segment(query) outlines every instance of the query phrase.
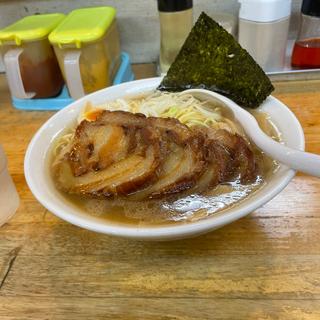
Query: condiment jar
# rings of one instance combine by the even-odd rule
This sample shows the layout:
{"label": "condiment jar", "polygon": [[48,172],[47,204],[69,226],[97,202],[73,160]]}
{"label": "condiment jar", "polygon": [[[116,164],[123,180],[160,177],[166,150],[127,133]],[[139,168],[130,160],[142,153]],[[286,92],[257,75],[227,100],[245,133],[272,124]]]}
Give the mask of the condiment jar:
{"label": "condiment jar", "polygon": [[213,13],[215,14],[210,15],[212,19],[218,23],[227,31],[235,37],[236,37],[238,29],[238,22],[237,17],[231,14],[219,12]]}
{"label": "condiment jar", "polygon": [[265,71],[279,71],[284,67],[287,42],[291,9],[291,0],[239,0],[240,4],[239,21],[239,32],[238,39],[241,46],[246,49],[249,53],[264,70]]}
{"label": "condiment jar", "polygon": [[158,0],[158,7],[160,23],[160,32],[161,36],[160,45],[160,73],[163,74],[167,72],[170,66],[175,59],[180,49],[192,28],[193,22],[193,9],[192,11],[193,4],[192,0]]}
{"label": "condiment jar", "polygon": [[293,49],[292,58],[291,62],[293,67],[304,68],[320,68],[320,0],[304,0],[302,4],[301,13],[301,22],[297,40],[296,41]]}
{"label": "condiment jar", "polygon": [[120,64],[120,44],[118,30],[116,20],[116,10],[111,7],[97,7],[89,8],[77,9],[71,12],[67,17],[49,36],[50,43],[52,43],[68,88],[72,98],[77,99],[87,94],[111,85],[117,70]]}
{"label": "condiment jar", "polygon": [[5,28],[0,31],[0,51],[4,62],[9,88],[13,97],[23,99],[40,98],[44,98],[56,96],[61,90],[63,86],[63,79],[53,50],[48,40],[48,35],[64,18],[64,14],[47,14],[41,15],[28,16]]}
{"label": "condiment jar", "polygon": [[20,202],[19,197],[14,184],[10,175],[8,171],[7,164],[7,160],[3,149],[0,144],[0,226],[2,225],[13,216],[16,211],[18,207]]}

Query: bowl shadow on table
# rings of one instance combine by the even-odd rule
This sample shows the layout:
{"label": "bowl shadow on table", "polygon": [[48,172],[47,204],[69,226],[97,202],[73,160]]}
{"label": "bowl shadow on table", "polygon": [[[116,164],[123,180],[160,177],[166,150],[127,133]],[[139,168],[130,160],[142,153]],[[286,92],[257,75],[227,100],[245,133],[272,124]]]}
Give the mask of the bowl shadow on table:
{"label": "bowl shadow on table", "polygon": [[[186,239],[170,241],[141,241],[104,235],[79,228],[66,223],[60,224],[54,224],[51,228],[52,236],[56,239],[64,238],[67,242],[61,248],[62,251],[66,250],[73,255],[76,252],[83,254],[109,255],[115,257],[120,256],[123,254],[129,255],[133,254],[146,255],[173,255],[171,254],[190,256],[213,254],[256,254],[269,252],[272,245],[272,240],[267,233],[262,223],[255,217],[254,213],[248,216],[221,228],[213,231],[206,234]],[[49,246],[55,251],[57,248]],[[68,234],[68,239],[65,238],[65,234]]]}
{"label": "bowl shadow on table", "polygon": [[[220,254],[256,254],[260,244],[266,240],[267,236],[264,231],[263,226],[258,223],[258,221],[251,216],[246,217],[241,219],[223,227],[202,235],[196,236],[186,239],[170,241],[163,241],[159,242],[153,241],[149,242],[139,243],[140,246],[143,245],[143,247],[151,252],[155,250],[160,254],[167,254],[174,252],[180,255],[193,256],[211,254],[209,255]],[[265,253],[265,248],[263,248]]]}

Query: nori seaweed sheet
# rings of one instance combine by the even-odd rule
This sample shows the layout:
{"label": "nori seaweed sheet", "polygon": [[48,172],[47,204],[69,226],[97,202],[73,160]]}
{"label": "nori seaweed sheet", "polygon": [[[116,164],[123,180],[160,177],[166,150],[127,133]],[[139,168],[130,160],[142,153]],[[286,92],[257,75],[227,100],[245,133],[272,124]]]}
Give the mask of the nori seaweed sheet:
{"label": "nori seaweed sheet", "polygon": [[255,108],[259,106],[274,89],[269,79],[260,67],[249,54],[246,50],[241,47],[231,34],[230,34],[206,14],[202,12],[187,38],[176,58],[169,69],[158,89],[165,91],[180,91],[192,88],[201,88],[211,90],[222,94],[230,98],[241,106],[246,107]]}

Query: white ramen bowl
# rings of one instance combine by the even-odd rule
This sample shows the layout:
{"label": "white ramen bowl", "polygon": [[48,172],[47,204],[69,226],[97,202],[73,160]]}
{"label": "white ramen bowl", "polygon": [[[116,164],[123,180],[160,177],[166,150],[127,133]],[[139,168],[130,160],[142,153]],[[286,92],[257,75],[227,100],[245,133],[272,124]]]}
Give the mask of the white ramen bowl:
{"label": "white ramen bowl", "polygon": [[[66,198],[56,189],[49,172],[46,160],[50,145],[60,132],[67,127],[76,123],[76,119],[84,105],[89,101],[95,106],[121,97],[138,95],[156,89],[162,78],[151,78],[122,84],[101,90],[77,100],[50,118],[38,131],[33,138],[26,152],[24,167],[27,182],[32,192],[41,204],[57,216],[77,226],[101,233],[117,236],[145,240],[165,240],[185,238],[205,233],[221,227],[247,215],[273,198],[288,184],[295,174],[295,171],[282,165],[270,178],[269,182],[249,197],[232,207],[197,221],[156,226],[143,226],[119,223],[95,216],[85,212]],[[282,103],[270,95],[258,109],[269,114],[273,122],[281,132],[284,143],[292,148],[304,150],[304,135],[300,124],[292,112]]]}

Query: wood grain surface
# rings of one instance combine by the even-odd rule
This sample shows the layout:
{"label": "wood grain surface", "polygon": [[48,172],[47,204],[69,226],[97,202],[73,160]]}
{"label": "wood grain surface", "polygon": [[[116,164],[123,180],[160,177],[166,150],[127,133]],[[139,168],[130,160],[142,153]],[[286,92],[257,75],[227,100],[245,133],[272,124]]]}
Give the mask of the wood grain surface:
{"label": "wood grain surface", "polygon": [[[121,239],[98,234],[71,225],[54,216],[35,200],[26,184],[23,172],[23,160],[25,151],[30,140],[39,127],[54,113],[18,111],[11,106],[9,93],[3,74],[0,78],[0,143],[4,146],[9,162],[9,169],[21,198],[21,205],[15,216],[0,229],[0,320],[66,319],[70,320],[99,319],[216,319],[223,320],[237,319],[263,320],[278,319],[299,320],[304,319],[320,320],[320,180],[299,173],[284,191],[267,204],[250,215],[223,228],[193,239],[167,242],[143,242]],[[307,151],[320,154],[320,81],[275,83],[275,96],[289,106],[299,119],[305,131]],[[153,65],[135,66],[136,78],[152,76],[155,70]]]}

